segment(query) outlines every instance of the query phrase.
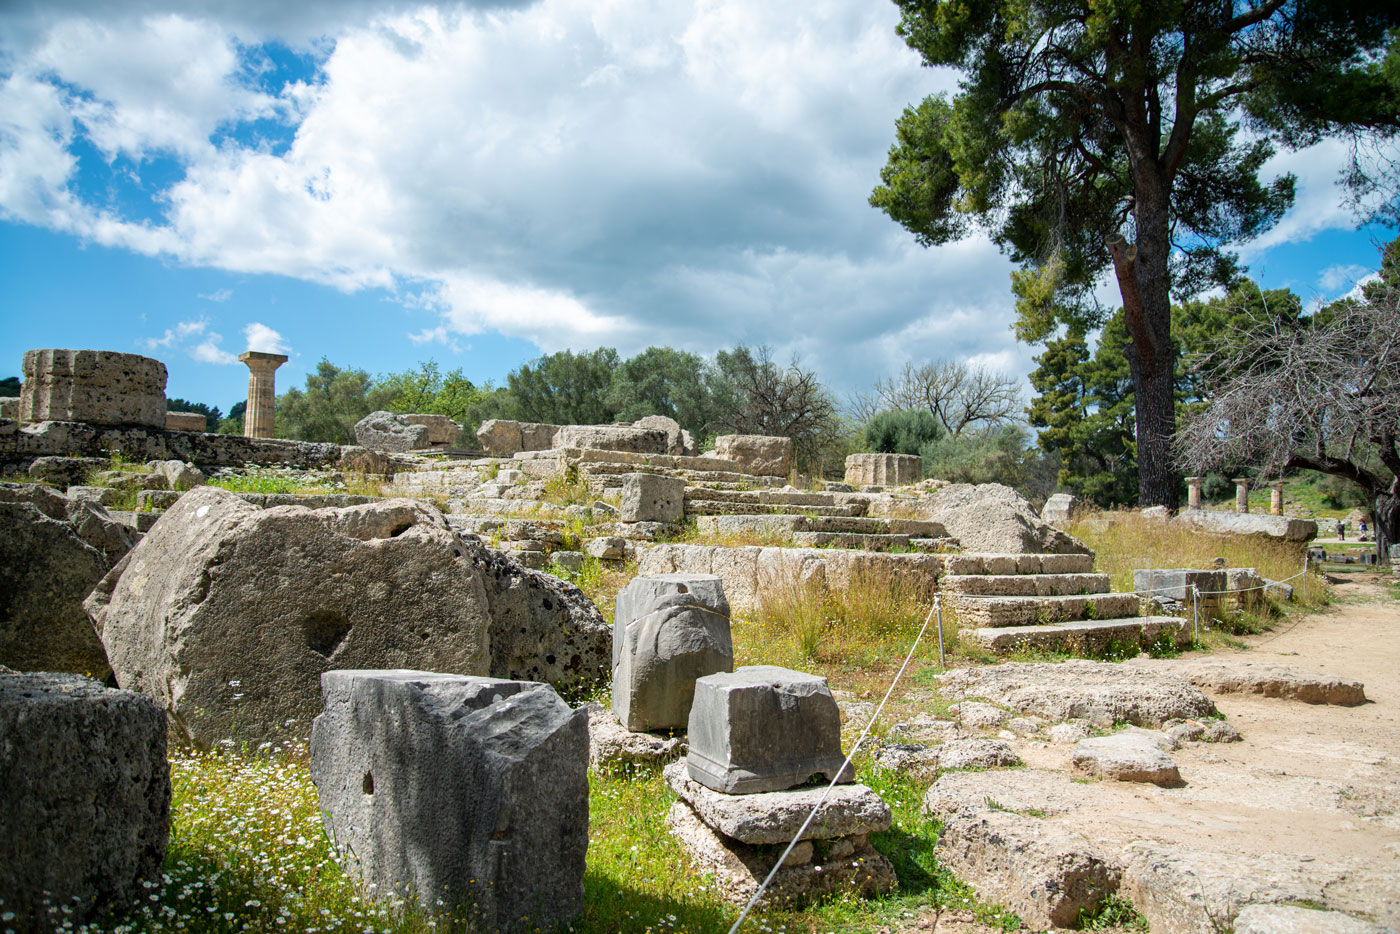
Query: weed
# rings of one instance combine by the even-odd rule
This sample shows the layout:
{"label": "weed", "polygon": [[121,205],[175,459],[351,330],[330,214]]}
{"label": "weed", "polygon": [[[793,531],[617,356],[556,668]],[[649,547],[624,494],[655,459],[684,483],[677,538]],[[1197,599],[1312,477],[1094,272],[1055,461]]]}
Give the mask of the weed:
{"label": "weed", "polygon": [[1115,893],[1108,896],[1092,909],[1082,909],[1073,927],[1082,930],[1122,930],[1148,932],[1149,928],[1147,921],[1128,901]]}

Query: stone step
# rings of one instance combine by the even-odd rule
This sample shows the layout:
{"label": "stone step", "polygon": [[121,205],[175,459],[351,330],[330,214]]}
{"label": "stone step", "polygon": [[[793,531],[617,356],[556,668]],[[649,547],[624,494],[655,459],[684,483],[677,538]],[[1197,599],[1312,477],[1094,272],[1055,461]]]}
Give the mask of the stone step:
{"label": "stone step", "polygon": [[750,532],[821,532],[875,534],[898,534],[934,538],[945,538],[949,535],[942,524],[933,521],[853,516],[849,517],[792,515],[788,514],[762,515],[713,515],[696,517],[697,529],[703,533],[716,534],[730,534]]}
{"label": "stone step", "polygon": [[950,595],[950,602],[962,626],[970,628],[985,627],[996,628],[1034,626],[1072,620],[1116,619],[1135,616],[1140,609],[1137,594],[1098,593],[1089,595],[1043,596],[1002,596],[976,597],[963,594]]}
{"label": "stone step", "polygon": [[709,499],[692,499],[687,497],[684,508],[687,515],[798,515],[854,517],[864,515],[865,509],[864,504],[834,505],[792,505],[745,502],[728,502]]}
{"label": "stone step", "polygon": [[752,475],[732,470],[701,470],[678,468],[661,465],[636,465],[612,462],[585,462],[577,465],[580,473],[590,478],[590,482],[594,479],[614,479],[614,485],[620,485],[620,477],[631,473],[647,473],[681,478],[692,484],[704,482],[720,482],[736,484],[740,489],[745,485],[751,488],[784,486],[786,482],[784,478]]}
{"label": "stone step", "polygon": [[884,534],[829,532],[796,532],[791,535],[795,545],[803,547],[820,547],[885,552],[899,550],[915,550],[910,543],[910,536],[906,534]]}
{"label": "stone step", "polygon": [[981,575],[948,574],[940,579],[940,590],[951,593],[973,595],[1012,596],[1053,596],[1099,594],[1108,592],[1111,585],[1109,576],[1105,574],[1079,573],[1071,574],[1040,574]]}
{"label": "stone step", "polygon": [[[738,463],[727,458],[700,456],[684,456],[657,454],[648,454],[590,449],[565,448],[560,450],[562,462],[567,466],[576,466],[581,470],[600,472],[598,468],[605,466],[621,468],[623,472],[634,472],[640,469],[655,468],[696,471],[700,473],[711,472],[739,472]],[[784,477],[778,477],[779,485],[784,485],[786,481]],[[754,476],[744,472],[743,476]]]}
{"label": "stone step", "polygon": [[718,492],[706,486],[687,486],[686,499],[718,501],[727,503],[799,506],[845,506],[856,505],[864,509],[869,501],[867,497],[845,493],[818,492],[787,489],[737,489]]}
{"label": "stone step", "polygon": [[952,575],[1072,574],[1093,572],[1094,568],[1094,554],[1051,554],[1029,553],[1014,554],[992,553],[965,553],[950,557],[945,572]]}
{"label": "stone step", "polygon": [[1191,642],[1191,627],[1188,620],[1174,617],[1151,616],[1093,620],[1082,620],[1040,625],[1005,628],[960,629],[960,638],[999,655],[1028,650],[1060,652],[1084,656],[1100,656],[1115,646],[1145,647],[1161,640],[1170,640],[1174,646],[1183,646]]}

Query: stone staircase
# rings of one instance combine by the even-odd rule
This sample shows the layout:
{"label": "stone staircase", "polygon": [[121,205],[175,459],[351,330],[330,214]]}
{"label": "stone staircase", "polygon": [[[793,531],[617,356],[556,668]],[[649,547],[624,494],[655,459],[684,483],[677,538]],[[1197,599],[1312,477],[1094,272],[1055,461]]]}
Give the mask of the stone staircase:
{"label": "stone staircase", "polygon": [[[1093,555],[987,555],[981,556],[950,556],[939,585],[960,624],[961,638],[1001,656],[1026,649],[1082,655],[1099,655],[1114,647],[1144,648],[1165,639],[1178,647],[1191,641],[1188,620],[1174,617],[1139,615],[1139,597],[1133,593],[1110,593],[1108,575],[1093,573]],[[972,563],[957,560],[965,557],[981,559]]]}

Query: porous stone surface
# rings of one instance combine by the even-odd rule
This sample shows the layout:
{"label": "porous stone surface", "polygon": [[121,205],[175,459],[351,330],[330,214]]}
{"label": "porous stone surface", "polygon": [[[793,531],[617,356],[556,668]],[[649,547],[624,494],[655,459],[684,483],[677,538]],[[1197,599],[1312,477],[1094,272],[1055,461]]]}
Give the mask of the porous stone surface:
{"label": "porous stone surface", "polygon": [[1217,534],[1263,535],[1290,541],[1310,541],[1317,536],[1318,527],[1314,520],[1254,513],[1240,513],[1209,510],[1184,510],[1171,520],[1177,524]]}
{"label": "porous stone surface", "polygon": [[207,478],[203,471],[196,467],[179,460],[153,461],[150,465],[154,473],[163,478],[169,490],[174,491],[187,491],[205,483]]}
{"label": "porous stone surface", "polygon": [[1075,720],[1058,724],[1050,728],[1049,735],[1051,742],[1058,743],[1075,743],[1091,735],[1092,727],[1087,721],[1079,720]]}
{"label": "porous stone surface", "polygon": [[692,456],[697,453],[697,449],[689,433],[683,430],[677,421],[666,416],[655,415],[645,417],[633,422],[633,427],[649,430],[663,430],[667,436],[667,454],[675,456]]}
{"label": "porous stone surface", "polygon": [[343,865],[380,896],[404,893],[430,912],[466,916],[483,930],[537,930],[568,921],[581,911],[588,828],[588,742],[585,713],[570,709],[547,684],[402,670],[339,670],[323,673],[324,711],[315,718],[310,747],[311,767],[327,829]]}
{"label": "porous stone surface", "polygon": [[1306,670],[1298,667],[1228,660],[1201,659],[1197,660],[1175,660],[1170,669],[1197,686],[1217,694],[1239,693],[1302,701],[1306,703],[1356,706],[1366,702],[1364,684],[1332,674]]}
{"label": "porous stone surface", "polygon": [[1250,905],[1243,908],[1235,918],[1232,934],[1386,934],[1390,929],[1340,912],[1285,905]]}
{"label": "porous stone surface", "polygon": [[605,450],[643,454],[666,455],[668,451],[667,433],[661,430],[611,425],[568,425],[559,427],[551,442],[552,449],[572,448]]}
{"label": "porous stone surface", "polygon": [[27,472],[30,477],[61,487],[68,487],[84,483],[89,476],[99,471],[107,465],[107,461],[100,458],[56,456],[50,455],[35,458],[29,465]]}
{"label": "porous stone surface", "polygon": [[937,750],[920,743],[886,743],[875,752],[874,760],[878,768],[904,773],[919,781],[932,781],[938,773],[939,759]]}
{"label": "porous stone surface", "polygon": [[83,601],[112,566],[132,547],[135,536],[96,502],[71,500],[39,484],[0,484],[0,664],[24,671],[72,672],[102,679],[111,674],[105,650],[83,607]]}
{"label": "porous stone surface", "polygon": [[937,819],[944,819],[952,814],[988,810],[1002,810],[1030,817],[1047,817],[1076,810],[1089,805],[1088,788],[1063,773],[1032,769],[1020,769],[1012,771],[980,772],[976,771],[946,772],[940,775],[924,795],[923,804],[926,813]]}
{"label": "porous stone surface", "polygon": [[402,417],[413,425],[423,426],[428,429],[428,443],[432,445],[450,445],[455,443],[464,428],[461,424],[445,415],[427,413],[406,413]]}
{"label": "porous stone surface", "polygon": [[1232,724],[1222,720],[1209,720],[1204,724],[1201,739],[1206,742],[1228,743],[1241,741],[1242,737],[1239,732]]}
{"label": "porous stone surface", "polygon": [[716,436],[713,456],[734,462],[739,472],[762,476],[786,477],[792,472],[793,440],[787,437],[736,434]]}
{"label": "porous stone surface", "polygon": [[1196,719],[1215,713],[1215,705],[1204,693],[1183,679],[1166,673],[1106,662],[1073,660],[1060,663],[1007,663],[985,667],[957,669],[939,676],[940,692],[946,697],[981,698],[1022,713],[1053,721],[1084,719],[1094,726],[1109,727],[1119,722],[1154,728],[1171,719]]}
{"label": "porous stone surface", "polygon": [[14,420],[18,420],[20,407],[20,397],[16,396],[14,397],[0,397],[0,418]]}
{"label": "porous stone surface", "polygon": [[627,553],[627,540],[617,536],[603,536],[586,541],[584,545],[585,554],[601,560],[621,560],[625,558]]}
{"label": "porous stone surface", "polygon": [[595,702],[590,702],[582,707],[588,718],[590,764],[597,769],[657,768],[685,754],[688,748],[684,737],[664,732],[643,732],[627,730],[610,710]]}
{"label": "porous stone surface", "polygon": [[184,495],[94,591],[87,604],[120,683],[158,699],[181,736],[204,746],[229,738],[257,742],[304,737],[319,706],[319,676],[328,669],[392,665],[544,681],[575,688],[606,677],[609,631],[596,609],[578,589],[553,576],[532,571],[450,530],[440,512],[422,503],[394,499],[334,510],[287,506],[260,509],[219,488],[203,487]]}
{"label": "porous stone surface", "polygon": [[964,733],[959,723],[949,720],[945,720],[929,715],[917,715],[913,720],[897,723],[890,727],[890,735],[918,742],[943,742],[962,737]]}
{"label": "porous stone surface", "polygon": [[1076,518],[1087,509],[1087,504],[1071,494],[1065,493],[1057,493],[1049,497],[1041,512],[1041,519],[1051,525],[1062,528]]}
{"label": "porous stone surface", "polygon": [[1125,732],[1120,732],[1107,736],[1091,737],[1078,741],[1072,759],[1075,768],[1089,775],[1120,781],[1149,783],[1166,787],[1174,787],[1183,784],[1177,766],[1151,737]]}
{"label": "porous stone surface", "polygon": [[[28,465],[44,457],[85,457],[102,458],[101,465],[110,451],[121,451],[125,457],[138,461],[177,459],[205,467],[251,464],[288,466],[307,469],[334,465],[340,457],[341,447],[332,443],[299,441],[165,430],[145,427],[116,427],[61,421],[45,421],[8,430],[0,423],[0,462]],[[81,475],[68,483],[82,482]]]}
{"label": "porous stone surface", "polygon": [[355,445],[341,446],[336,465],[340,470],[353,473],[379,475],[389,477],[393,475],[393,464],[386,452],[374,451]]}
{"label": "porous stone surface", "polygon": [[163,428],[172,431],[182,431],[205,432],[208,427],[208,422],[204,415],[198,412],[166,411]]}
{"label": "porous stone surface", "polygon": [[[684,763],[677,762],[666,767],[662,775],[672,790],[692,808],[703,822],[726,837],[748,844],[785,844],[792,840],[826,792],[825,786],[753,794],[725,795],[691,779]],[[826,797],[825,803],[799,839],[806,840],[829,839],[887,830],[891,824],[891,809],[874,791],[862,784],[837,785]]]}
{"label": "porous stone surface", "polygon": [[549,557],[552,564],[562,570],[569,573],[577,573],[584,567],[585,556],[582,552],[565,550],[551,552]]}
{"label": "porous stone surface", "polygon": [[508,456],[525,451],[547,450],[552,447],[552,441],[560,426],[500,419],[490,419],[482,423],[476,433],[477,440],[484,450],[495,456]]}
{"label": "porous stone surface", "polygon": [[976,729],[991,728],[999,726],[1011,716],[1007,711],[986,703],[975,701],[966,701],[949,706],[949,710],[963,726]]}
{"label": "porous stone surface", "polygon": [[[892,890],[897,882],[891,862],[871,846],[865,837],[833,841],[829,847],[806,842],[799,843],[771,881],[758,905],[764,907],[792,907],[832,895],[869,895]],[[683,846],[700,871],[717,878],[719,894],[735,904],[746,904],[772,869],[782,852],[782,847],[749,845],[723,836],[705,824],[685,801],[674,802],[665,820],[669,830]]]}
{"label": "porous stone surface", "polygon": [[643,473],[633,473],[623,477],[620,519],[625,522],[649,521],[658,522],[677,522],[684,516],[685,481],[679,478]]}
{"label": "porous stone surface", "polygon": [[21,389],[20,421],[28,423],[48,420],[81,422],[96,426],[145,426],[164,429],[166,421],[165,390],[167,375],[166,366],[157,360],[139,355],[98,350],[39,349],[26,351],[22,360],[23,382]]}
{"label": "porous stone surface", "polygon": [[147,895],[143,883],[158,883],[168,838],[171,789],[166,750],[165,716],[151,700],[133,692],[105,688],[98,682],[72,674],[18,673],[0,666],[0,857],[0,897],[5,913],[3,926],[24,933],[56,930],[60,925],[46,914],[47,905],[74,910],[71,916],[61,911],[55,917],[81,921],[98,911],[126,909]]}
{"label": "porous stone surface", "polygon": [[972,737],[949,741],[936,748],[940,770],[966,769],[987,769],[1019,766],[1023,763],[1012,747],[1003,740]]}
{"label": "porous stone surface", "polygon": [[983,809],[948,812],[943,821],[938,848],[941,864],[973,887],[983,899],[1005,905],[1015,912],[1034,930],[1073,925],[1082,911],[1092,910],[1118,887],[1120,871],[1112,859],[1101,853],[1083,836],[1039,819],[1005,811]]}
{"label": "porous stone surface", "polygon": [[614,714],[629,730],[684,729],[688,726],[697,678],[734,669],[730,626],[730,609],[720,579],[712,575],[672,575],[635,578],[617,594],[612,634],[613,680],[612,705]]}
{"label": "porous stone surface", "polygon": [[1002,553],[1087,553],[1089,549],[1072,537],[1042,520],[1027,501],[1012,489],[1000,484],[950,484],[935,491],[927,502],[927,518],[942,523],[967,551]]}
{"label": "porous stone surface", "polygon": [[747,794],[788,789],[804,783],[815,774],[845,782],[853,781],[853,770],[845,767],[840,745],[840,716],[825,678],[774,666],[746,666],[729,673],[710,675],[697,680],[687,731],[690,744],[686,762],[691,779],[726,794]]}
{"label": "porous stone surface", "polygon": [[844,482],[855,486],[866,485],[897,486],[913,483],[922,479],[923,467],[922,457],[915,455],[872,453],[857,453],[846,456]]}
{"label": "porous stone surface", "polygon": [[371,450],[399,453],[429,448],[431,431],[429,426],[411,423],[405,415],[380,410],[370,413],[355,424],[354,429],[357,444]]}

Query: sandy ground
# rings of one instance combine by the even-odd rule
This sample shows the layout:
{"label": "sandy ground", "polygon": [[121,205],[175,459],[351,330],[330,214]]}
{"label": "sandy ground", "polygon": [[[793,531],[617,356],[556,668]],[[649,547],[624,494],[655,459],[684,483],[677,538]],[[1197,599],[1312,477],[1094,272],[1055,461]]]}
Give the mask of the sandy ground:
{"label": "sandy ground", "polygon": [[[1106,847],[1124,847],[1136,841],[1233,858],[1256,857],[1293,869],[1305,865],[1330,903],[1400,929],[1400,603],[1381,575],[1349,576],[1336,579],[1336,603],[1325,612],[1302,617],[1271,632],[1246,638],[1247,650],[1217,649],[1212,658],[1288,665],[1363,681],[1368,703],[1354,708],[1230,694],[1212,696],[1218,707],[1244,736],[1240,743],[1186,745],[1172,754],[1187,785],[1173,789],[1130,783],[1102,782],[1068,785],[1069,811],[1052,817]],[[1017,744],[1029,768],[1069,771],[1072,746],[1030,742]],[[973,934],[985,930],[961,915],[926,915],[902,930]]]}

